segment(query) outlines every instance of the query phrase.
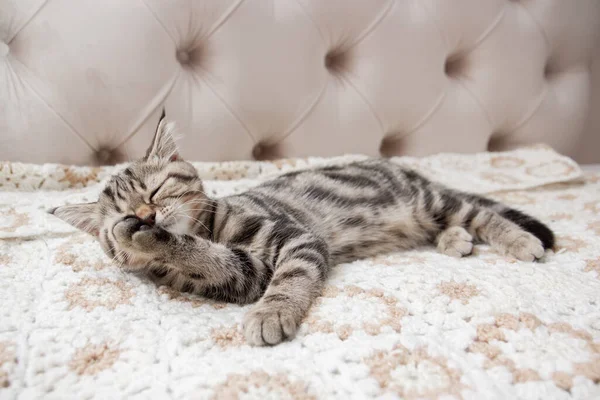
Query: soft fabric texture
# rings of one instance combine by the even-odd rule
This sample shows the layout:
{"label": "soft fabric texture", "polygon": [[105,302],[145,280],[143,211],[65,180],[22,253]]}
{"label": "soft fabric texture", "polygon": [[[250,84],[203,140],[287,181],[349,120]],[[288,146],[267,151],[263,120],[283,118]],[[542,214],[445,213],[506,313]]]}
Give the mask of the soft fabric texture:
{"label": "soft fabric texture", "polygon": [[355,153],[378,155],[381,145],[384,154],[425,155],[443,151],[472,153],[486,150],[491,139],[495,150],[542,141],[573,155],[579,147],[582,130],[590,108],[590,65],[600,26],[600,2],[596,0],[173,0],[77,0],[0,0],[0,160],[89,164],[140,156],[154,131],[163,105],[187,135],[182,141],[184,158],[220,161],[270,157],[327,156]]}
{"label": "soft fabric texture", "polygon": [[[583,173],[575,163],[543,146],[502,153],[483,153],[466,156],[444,154],[422,159],[399,158],[393,161],[416,167],[429,177],[459,189],[488,194],[546,221],[557,233],[556,253],[550,252],[543,263],[521,263],[493,253],[485,246],[477,246],[474,256],[456,260],[429,248],[382,256],[335,267],[323,296],[317,301],[294,340],[269,349],[246,346],[239,325],[248,307],[209,302],[197,297],[182,295],[121,272],[105,257],[95,240],[45,213],[46,208],[96,198],[112,169],[54,165],[0,164],[0,327],[0,397],[5,398],[214,398],[327,398],[452,398],[477,399],[520,398],[526,399],[571,398],[583,399],[600,396],[600,205],[600,173]],[[236,192],[285,171],[325,164],[344,163],[363,156],[349,156],[332,159],[283,160],[272,163],[196,163],[210,193],[221,195]]]}

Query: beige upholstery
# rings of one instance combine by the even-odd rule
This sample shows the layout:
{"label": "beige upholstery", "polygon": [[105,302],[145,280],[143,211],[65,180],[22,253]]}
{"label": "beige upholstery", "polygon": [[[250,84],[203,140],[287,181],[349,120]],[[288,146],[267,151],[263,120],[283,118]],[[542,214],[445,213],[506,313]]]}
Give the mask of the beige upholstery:
{"label": "beige upholstery", "polygon": [[469,152],[510,147],[543,141],[568,154],[576,149],[589,110],[591,57],[600,22],[600,0],[315,0],[0,0],[0,155],[0,159],[84,164],[142,155],[163,106],[187,135],[181,140],[183,156],[196,160],[222,160],[354,153],[423,155],[441,151]]}

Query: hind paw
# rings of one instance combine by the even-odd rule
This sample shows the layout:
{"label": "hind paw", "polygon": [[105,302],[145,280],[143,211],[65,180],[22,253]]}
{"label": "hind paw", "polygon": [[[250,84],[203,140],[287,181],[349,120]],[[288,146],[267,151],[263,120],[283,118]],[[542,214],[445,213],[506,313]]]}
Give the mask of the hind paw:
{"label": "hind paw", "polygon": [[454,226],[443,231],[438,238],[438,244],[437,246],[440,252],[449,256],[460,258],[471,254],[473,249],[473,238],[463,227]]}
{"label": "hind paw", "polygon": [[515,240],[513,241],[503,249],[505,253],[523,261],[532,262],[543,257],[545,253],[544,247],[541,241],[536,237],[529,233],[524,233]]}

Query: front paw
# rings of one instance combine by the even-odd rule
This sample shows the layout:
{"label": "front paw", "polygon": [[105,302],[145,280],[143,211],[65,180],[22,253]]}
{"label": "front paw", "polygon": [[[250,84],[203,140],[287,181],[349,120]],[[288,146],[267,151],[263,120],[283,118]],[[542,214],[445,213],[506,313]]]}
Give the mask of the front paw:
{"label": "front paw", "polygon": [[146,225],[142,225],[139,230],[132,234],[132,243],[133,247],[146,253],[155,253],[163,251],[171,241],[171,234],[163,229],[158,227],[153,227]]}
{"label": "front paw", "polygon": [[142,226],[147,226],[139,219],[135,217],[127,217],[120,221],[115,224],[113,228],[113,233],[118,243],[125,245],[129,247],[131,243],[133,235],[140,230]]}
{"label": "front paw", "polygon": [[280,304],[274,304],[272,305],[259,303],[245,316],[243,325],[246,341],[251,345],[257,346],[270,345],[276,345],[284,340],[292,338],[296,333],[298,327],[298,323],[294,317],[292,310],[284,305]]}
{"label": "front paw", "polygon": [[154,253],[162,251],[166,245],[171,241],[171,234],[163,229],[155,226],[151,226],[146,224],[137,218],[133,217],[128,217],[117,223],[113,228],[113,232],[118,242],[126,247],[138,250],[145,253]]}

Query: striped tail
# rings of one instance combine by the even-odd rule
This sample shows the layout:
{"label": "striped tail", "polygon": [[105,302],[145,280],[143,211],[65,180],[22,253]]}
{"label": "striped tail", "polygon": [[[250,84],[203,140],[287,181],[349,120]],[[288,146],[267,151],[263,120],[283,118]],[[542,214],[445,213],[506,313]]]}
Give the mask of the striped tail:
{"label": "striped tail", "polygon": [[521,228],[537,237],[542,243],[545,249],[550,249],[554,247],[555,241],[554,235],[550,228],[536,219],[520,211],[505,206],[502,210],[498,211],[500,215],[521,227]]}

